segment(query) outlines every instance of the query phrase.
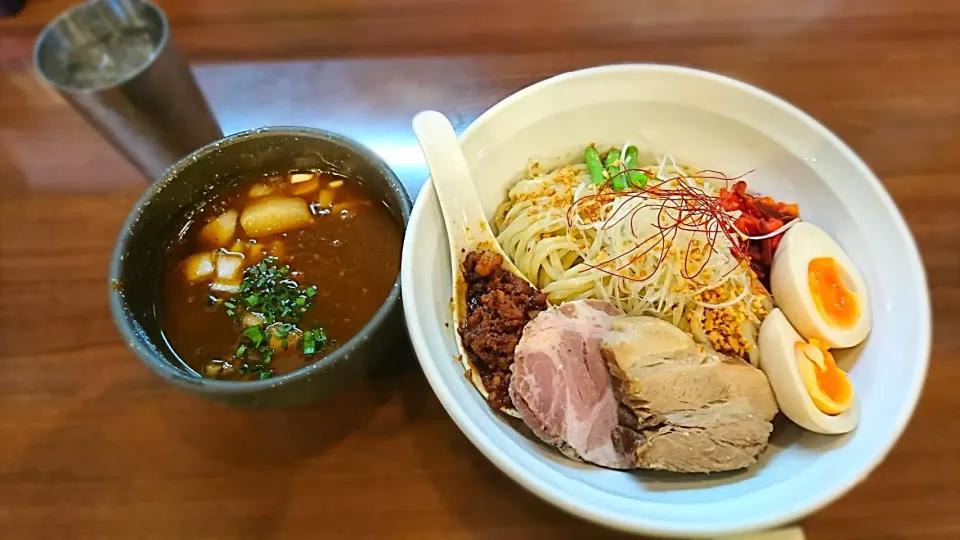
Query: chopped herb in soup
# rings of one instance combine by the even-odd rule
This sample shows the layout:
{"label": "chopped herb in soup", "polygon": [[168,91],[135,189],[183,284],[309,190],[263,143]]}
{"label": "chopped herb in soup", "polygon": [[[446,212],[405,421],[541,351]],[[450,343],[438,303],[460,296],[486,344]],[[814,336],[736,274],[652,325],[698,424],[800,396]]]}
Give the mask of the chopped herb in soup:
{"label": "chopped herb in soup", "polygon": [[398,274],[403,231],[387,207],[369,196],[359,180],[310,171],[248,179],[207,208],[170,250],[165,270],[162,327],[166,340],[185,363],[205,377],[234,380],[266,379],[301,367],[336,350],[360,330],[384,302]]}

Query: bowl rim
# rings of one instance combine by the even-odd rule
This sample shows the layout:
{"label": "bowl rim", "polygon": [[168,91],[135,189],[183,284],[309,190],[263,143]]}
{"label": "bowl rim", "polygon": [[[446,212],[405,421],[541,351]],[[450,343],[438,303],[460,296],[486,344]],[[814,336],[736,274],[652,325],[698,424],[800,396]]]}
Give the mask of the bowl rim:
{"label": "bowl rim", "polygon": [[[404,311],[412,344],[430,385],[448,414],[467,437],[492,463],[531,493],[567,512],[606,527],[639,533],[676,537],[727,535],[777,527],[800,519],[833,502],[858,484],[880,464],[903,433],[915,409],[926,378],[932,341],[931,310],[925,270],[915,241],[902,215],[882,183],[859,156],[837,136],[804,111],[767,91],[727,76],[692,68],[661,64],[628,63],[592,67],[563,73],[538,82],[511,94],[485,111],[464,130],[459,138],[461,143],[482,126],[492,121],[503,109],[548,87],[572,80],[617,72],[682,75],[728,86],[785,111],[829,142],[861,174],[880,201],[905,247],[904,262],[917,279],[911,284],[918,303],[920,333],[917,337],[919,354],[912,384],[905,389],[899,413],[893,420],[892,436],[875,447],[880,451],[845,482],[837,483],[786,511],[771,512],[716,526],[709,523],[683,523],[676,520],[629,516],[586,503],[569,494],[561,493],[522,467],[483,432],[476,420],[463,413],[452,392],[445,384],[437,362],[432,359],[431,348],[419,326],[421,322],[412,300],[404,302]],[[432,180],[428,178],[418,196],[405,237],[401,269],[401,280],[412,299],[415,291],[412,257],[420,222],[434,193]]]}
{"label": "bowl rim", "polygon": [[148,186],[132,208],[121,227],[111,258],[108,282],[109,298],[112,318],[123,339],[142,362],[158,375],[177,386],[210,395],[245,395],[288,384],[323,372],[346,358],[364,340],[382,326],[401,297],[401,276],[399,271],[389,293],[378,309],[359,331],[334,352],[298,369],[263,380],[236,381],[200,378],[176,369],[165,358],[158,358],[144,343],[147,339],[137,330],[140,325],[130,314],[122,288],[113,286],[119,282],[123,259],[131,239],[130,230],[139,218],[145,205],[157,192],[178,179],[180,172],[194,162],[218,150],[247,140],[275,136],[298,136],[329,141],[348,149],[370,163],[381,173],[389,191],[396,193],[402,218],[399,225],[404,236],[412,213],[412,203],[408,193],[394,171],[374,152],[360,143],[342,135],[318,128],[291,126],[268,126],[238,132],[209,143],[184,157],[166,170],[160,179]]}

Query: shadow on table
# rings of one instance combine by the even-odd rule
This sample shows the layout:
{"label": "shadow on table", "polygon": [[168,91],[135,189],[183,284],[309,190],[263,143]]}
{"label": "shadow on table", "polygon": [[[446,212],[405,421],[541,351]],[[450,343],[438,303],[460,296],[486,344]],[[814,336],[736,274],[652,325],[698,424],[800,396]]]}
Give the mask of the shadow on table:
{"label": "shadow on table", "polygon": [[552,507],[524,490],[502,473],[481,454],[458,429],[445,413],[427,411],[442,408],[423,376],[416,384],[407,385],[397,390],[405,412],[409,416],[442,420],[443,425],[426,426],[421,422],[408,422],[415,427],[411,438],[421,459],[419,471],[427,477],[443,503],[470,534],[471,538],[523,538],[527,540],[542,538],[551,540],[578,539],[637,538],[618,533],[578,519]]}
{"label": "shadow on table", "polygon": [[[197,410],[220,416],[216,422],[182,422],[170,416],[165,417],[167,430],[193,449],[218,465],[244,474],[267,475],[267,479],[255,481],[264,503],[258,506],[257,518],[244,521],[241,537],[245,539],[275,538],[285,519],[296,492],[297,471],[311,468],[305,461],[315,461],[328,453],[331,449],[367,428],[383,405],[393,399],[398,386],[396,379],[415,367],[415,363],[383,362],[370,373],[339,393],[315,403],[293,408],[273,410],[239,409],[216,403],[209,404]],[[398,340],[397,347],[410,347]],[[243,486],[245,482],[241,480],[235,485]]]}
{"label": "shadow on table", "polygon": [[[244,409],[213,403],[203,408],[204,413],[219,416],[213,434],[210,422],[196,423],[183,422],[176,418],[167,418],[169,431],[212,459],[224,461],[241,468],[252,468],[267,462],[293,464],[302,459],[317,457],[366,426],[381,406],[391,400],[397,389],[395,380],[407,366],[394,363],[382,362],[363,378],[342,391],[315,403],[291,408],[271,410]],[[402,340],[398,338],[396,347],[407,347],[405,334]],[[237,451],[245,448],[256,449],[256,452]],[[350,410],[350,415],[343,414],[343,410]]]}
{"label": "shadow on table", "polygon": [[[82,530],[94,537],[101,532],[129,528],[160,531],[151,538],[162,538],[184,527],[200,536],[259,540],[276,537],[296,500],[298,471],[306,469],[334,447],[368,426],[383,404],[396,398],[397,378],[407,378],[417,367],[411,353],[402,355],[410,361],[385,363],[352,387],[321,402],[293,409],[263,411],[238,409],[185,394],[167,386],[132,363],[110,377],[89,379],[83,388],[59,387],[60,394],[43,393],[23,398],[34,400],[45,429],[24,428],[35,435],[23,446],[0,456],[0,482],[26,491],[16,499],[0,497],[12,512],[32,512],[37,525],[51,512],[55,512],[60,526]],[[104,511],[91,518],[88,509],[127,508],[122,512]],[[211,511],[224,516],[220,521],[206,519]],[[159,506],[174,511],[175,516],[155,511]]]}

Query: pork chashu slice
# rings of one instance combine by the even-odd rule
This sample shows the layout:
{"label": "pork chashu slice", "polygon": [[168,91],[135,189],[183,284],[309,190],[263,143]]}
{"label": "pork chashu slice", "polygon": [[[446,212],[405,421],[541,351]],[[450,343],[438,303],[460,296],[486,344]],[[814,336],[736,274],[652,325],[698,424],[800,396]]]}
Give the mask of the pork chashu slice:
{"label": "pork chashu slice", "polygon": [[611,330],[601,342],[601,352],[609,367],[617,397],[630,412],[621,411],[620,424],[633,421],[640,436],[635,438],[636,446],[631,449],[638,467],[679,472],[715,472],[739,469],[752,465],[767,446],[772,427],[771,421],[778,409],[769,381],[762,372],[745,361],[707,350],[682,331],[666,322],[652,317],[623,317],[614,322]]}
{"label": "pork chashu slice", "polygon": [[516,350],[509,390],[513,404],[528,427],[542,440],[556,447],[568,457],[615,469],[635,468],[632,453],[624,454],[621,448],[637,446],[631,439],[637,434],[631,429],[625,429],[618,425],[618,405],[605,361],[600,352],[600,340],[609,332],[617,316],[622,316],[623,312],[611,304],[596,300],[577,300],[544,310],[526,326]]}

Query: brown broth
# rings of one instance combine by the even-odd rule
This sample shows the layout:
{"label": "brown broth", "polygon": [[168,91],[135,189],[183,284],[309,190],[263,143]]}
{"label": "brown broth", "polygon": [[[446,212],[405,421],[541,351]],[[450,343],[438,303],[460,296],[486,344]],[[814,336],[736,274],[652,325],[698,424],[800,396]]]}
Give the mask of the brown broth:
{"label": "brown broth", "polygon": [[[277,350],[269,363],[273,376],[296,370],[331,353],[348,341],[367,323],[388,295],[399,272],[402,229],[385,205],[369,196],[359,180],[335,177],[319,173],[320,189],[301,197],[312,201],[313,223],[305,228],[281,234],[251,239],[238,222],[235,237],[247,243],[245,265],[255,262],[251,246],[256,244],[273,248],[282,243],[279,264],[289,266],[291,277],[303,287],[316,286],[316,295],[296,326],[303,330],[322,327],[328,339],[327,347],[306,358],[299,345]],[[164,272],[164,297],[161,311],[162,329],[165,339],[184,362],[202,375],[213,360],[226,360],[232,367],[216,373],[216,379],[253,380],[261,377],[256,373],[241,374],[237,368],[245,362],[256,364],[262,356],[248,350],[245,359],[237,360],[234,355],[239,345],[250,342],[243,335],[244,325],[227,315],[225,304],[210,304],[211,295],[209,282],[190,283],[185,276],[183,262],[191,254],[211,250],[199,239],[199,232],[207,222],[231,209],[241,212],[252,200],[249,195],[252,186],[262,182],[275,190],[270,196],[291,196],[287,175],[252,178],[239,184],[238,188],[205,209],[170,250]],[[332,208],[322,209],[317,203],[319,193],[338,180],[344,182],[336,189]],[[233,295],[212,293],[223,300],[243,301],[243,293]]]}

